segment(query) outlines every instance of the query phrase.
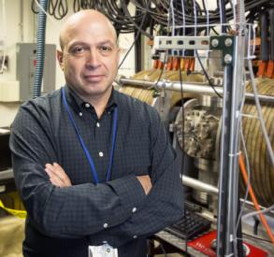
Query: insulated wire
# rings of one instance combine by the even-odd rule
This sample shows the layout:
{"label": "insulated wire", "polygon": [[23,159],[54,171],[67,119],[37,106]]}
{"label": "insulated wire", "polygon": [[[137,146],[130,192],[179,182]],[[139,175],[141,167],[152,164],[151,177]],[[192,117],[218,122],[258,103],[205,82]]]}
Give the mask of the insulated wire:
{"label": "insulated wire", "polygon": [[209,26],[210,20],[209,11],[207,7],[208,7],[208,0],[203,0],[204,4],[204,6],[206,13],[207,20],[206,23],[207,27],[206,25],[206,35],[208,36],[210,32],[209,31]]}
{"label": "insulated wire", "polygon": [[246,156],[245,161],[247,173],[247,178],[246,189],[243,201],[243,203],[241,206],[241,210],[240,210],[236,224],[235,230],[236,232],[240,224],[242,216],[243,210],[244,212],[244,207],[248,197],[250,182],[251,177],[250,174],[251,174],[250,163],[248,156],[246,144],[244,137],[242,126],[241,125],[240,132],[240,133],[242,144],[244,154],[245,158]]}
{"label": "insulated wire", "polygon": [[274,211],[274,205],[271,206],[265,209],[259,210],[261,211],[256,211],[246,214],[242,216],[242,219],[246,219],[253,216],[258,215],[261,213],[262,214],[264,214],[272,211],[273,209]]}
{"label": "insulated wire", "polygon": [[191,1],[193,2],[193,6],[194,20],[194,36],[197,36],[197,16],[196,1],[195,0]]}
{"label": "insulated wire", "polygon": [[[175,18],[174,9],[173,0],[171,0],[170,3],[170,11],[168,17],[167,15],[168,19],[170,19],[172,24],[171,28],[172,26],[172,30],[171,34],[173,38],[175,35]],[[170,14],[171,12],[171,16],[170,18]]]}
{"label": "insulated wire", "polygon": [[221,28],[221,32],[224,33],[225,33],[225,29],[224,24],[226,23],[225,16],[225,9],[226,9],[224,4],[223,1],[224,0],[220,0],[218,1],[219,5],[220,20]]}
{"label": "insulated wire", "polygon": [[[185,9],[184,0],[181,0],[182,9],[183,21],[183,36],[187,35],[186,34],[186,26],[185,13]],[[183,58],[185,55],[185,48],[183,48]]]}
{"label": "insulated wire", "polygon": [[127,16],[131,21],[132,23],[135,27],[136,30],[137,28],[139,35],[140,33],[141,32],[148,37],[150,37],[150,36],[147,32],[142,29],[142,27],[144,23],[145,19],[143,18],[146,17],[147,13],[143,14],[142,21],[140,26],[136,23],[130,14],[130,13],[127,8],[127,5],[123,2],[125,1],[120,2],[122,3],[122,7],[125,12]]}
{"label": "insulated wire", "polygon": [[[250,168],[250,163],[247,150],[246,143],[243,132],[242,119],[241,119],[239,131],[240,131],[240,136],[242,144],[242,148],[244,153],[244,155],[246,158],[246,167],[248,178],[243,205],[242,203],[241,209],[238,215],[238,217],[235,228],[235,231],[237,231],[241,221],[241,217],[244,210],[244,207],[247,200],[248,196],[250,181],[250,173],[251,175]],[[246,87],[244,86],[243,97],[239,113],[242,117],[245,101],[245,97]],[[245,83],[246,82],[244,79],[244,85]],[[246,75],[245,78],[246,80]]]}
{"label": "insulated wire", "polygon": [[[126,54],[121,62],[118,67],[119,70],[120,68],[124,62],[130,52],[136,43],[136,41],[140,35],[141,31],[142,30],[138,30],[137,34],[132,44]],[[142,18],[141,26],[139,27],[142,27],[146,17],[146,13],[145,13]],[[150,1],[152,0],[149,0],[149,5],[150,3]]]}
{"label": "insulated wire", "polygon": [[[264,215],[261,213],[259,213],[260,218],[262,223],[265,228],[268,235],[271,240],[272,244],[274,244],[274,237],[270,228],[266,220]],[[248,183],[248,178],[245,166],[244,161],[242,154],[240,154],[239,157],[239,163],[241,172],[243,176],[243,178],[246,184]],[[254,193],[253,189],[251,185],[249,185],[249,192],[252,200],[256,209],[256,210],[260,211],[260,208],[256,197]]]}
{"label": "insulated wire", "polygon": [[49,18],[53,23],[54,24],[59,27],[60,27],[60,24],[56,22],[46,10],[44,10],[44,9],[40,4],[38,1],[39,0],[34,0],[34,2],[39,8],[37,9],[40,9],[45,15],[46,13],[47,18]]}
{"label": "insulated wire", "polygon": [[[126,0],[118,2],[122,7],[118,6],[117,1],[113,0],[103,1],[104,0],[90,1],[73,0],[73,12],[79,11],[82,9],[95,9],[100,11],[107,15],[109,19],[113,22],[118,34],[123,33],[130,33],[135,32],[139,28],[143,34],[151,38],[153,35],[147,33],[146,28],[152,24],[157,24],[164,27],[168,27],[168,17],[170,6],[175,4],[169,0],[151,0],[149,5],[147,4],[147,0]],[[214,10],[208,11],[204,3],[204,8],[202,8],[193,0],[196,10],[193,15],[193,6],[192,1],[186,1],[182,0],[175,3],[179,6],[170,13],[174,13],[173,23],[173,27],[189,25],[193,24],[194,18],[196,24],[207,24],[207,26],[201,27],[197,27],[197,33],[208,29],[208,25],[209,23],[212,30],[214,24],[221,23],[225,29],[225,22],[235,18],[235,5],[232,4],[231,1],[235,2],[235,0],[226,1],[222,0],[216,0],[219,6]],[[250,12],[247,16],[249,22],[253,22],[254,20],[258,20],[259,13],[268,7],[269,3],[269,0],[245,0],[244,2],[247,13]],[[49,13],[56,19],[62,19],[68,12],[68,0],[49,0]],[[136,9],[139,8],[140,14],[136,16],[131,16],[126,7],[129,3],[134,5]],[[34,13],[38,13],[35,2],[37,0],[32,0],[31,8]],[[145,26],[140,26],[144,13],[147,13]],[[224,4],[229,2],[231,3],[229,8],[225,8]],[[187,29],[187,34],[193,34],[193,31]],[[194,14],[197,17],[193,17]],[[183,34],[186,34],[184,30]]]}
{"label": "insulated wire", "polygon": [[185,31],[185,27],[186,23],[185,18],[185,9],[184,0],[181,0],[182,9],[183,23],[183,36],[185,36],[186,32]]}

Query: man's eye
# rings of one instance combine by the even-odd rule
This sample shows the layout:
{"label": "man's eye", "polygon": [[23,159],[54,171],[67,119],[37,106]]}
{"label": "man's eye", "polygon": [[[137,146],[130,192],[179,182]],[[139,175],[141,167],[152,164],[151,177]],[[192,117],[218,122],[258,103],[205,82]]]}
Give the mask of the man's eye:
{"label": "man's eye", "polygon": [[74,47],[71,51],[72,54],[77,55],[83,54],[85,52],[85,48],[80,46],[76,46],[78,47]]}
{"label": "man's eye", "polygon": [[108,46],[100,46],[99,49],[102,53],[107,54],[111,52],[112,50],[112,48]]}

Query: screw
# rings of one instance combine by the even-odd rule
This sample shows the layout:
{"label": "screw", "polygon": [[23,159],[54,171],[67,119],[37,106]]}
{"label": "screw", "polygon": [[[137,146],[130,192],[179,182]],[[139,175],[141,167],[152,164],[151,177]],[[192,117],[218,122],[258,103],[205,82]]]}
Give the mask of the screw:
{"label": "screw", "polygon": [[232,56],[230,54],[226,54],[224,58],[224,62],[227,64],[231,63],[232,61]]}
{"label": "screw", "polygon": [[217,47],[219,44],[219,40],[215,39],[213,39],[211,43],[213,47]]}
{"label": "screw", "polygon": [[225,41],[225,45],[228,47],[230,47],[232,44],[232,39],[231,38],[227,38]]}

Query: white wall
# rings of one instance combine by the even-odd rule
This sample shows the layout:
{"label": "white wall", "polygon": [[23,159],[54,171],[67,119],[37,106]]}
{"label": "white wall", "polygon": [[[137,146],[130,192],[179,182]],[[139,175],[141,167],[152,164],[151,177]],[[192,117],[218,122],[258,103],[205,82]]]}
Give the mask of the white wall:
{"label": "white wall", "polygon": [[[0,74],[0,81],[12,81],[16,80],[16,43],[20,42],[31,43],[35,43],[36,39],[36,15],[32,14],[31,7],[32,0],[0,0],[0,41],[4,42],[4,48],[9,59],[9,68],[2,74]],[[0,102],[0,127],[10,126],[21,103],[17,102],[7,103]],[[69,6],[69,13],[62,21],[52,18],[47,20],[46,43],[58,45],[59,41],[58,37],[59,35],[59,29],[65,20],[72,12],[72,6]],[[121,74],[128,77],[134,74],[134,48],[120,69],[119,74]],[[121,60],[133,41],[133,35],[127,34],[122,34],[119,41],[120,46],[122,49]],[[55,87],[58,88],[64,85],[64,81],[62,72],[56,62],[56,83]],[[72,5],[73,1],[67,1]],[[0,45],[0,56],[2,48]]]}

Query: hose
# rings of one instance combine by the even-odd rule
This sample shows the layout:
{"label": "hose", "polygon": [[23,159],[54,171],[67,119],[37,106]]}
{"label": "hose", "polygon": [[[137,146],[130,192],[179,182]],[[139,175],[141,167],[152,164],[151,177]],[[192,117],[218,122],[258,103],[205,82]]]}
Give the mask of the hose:
{"label": "hose", "polygon": [[[33,98],[35,98],[41,95],[41,87],[43,75],[44,66],[45,52],[45,45],[46,25],[46,20],[47,16],[46,15],[41,8],[40,8],[38,16],[37,36],[36,53],[36,64],[34,77],[33,90]],[[48,0],[41,0],[40,3],[41,7],[45,10],[47,10]]]}

